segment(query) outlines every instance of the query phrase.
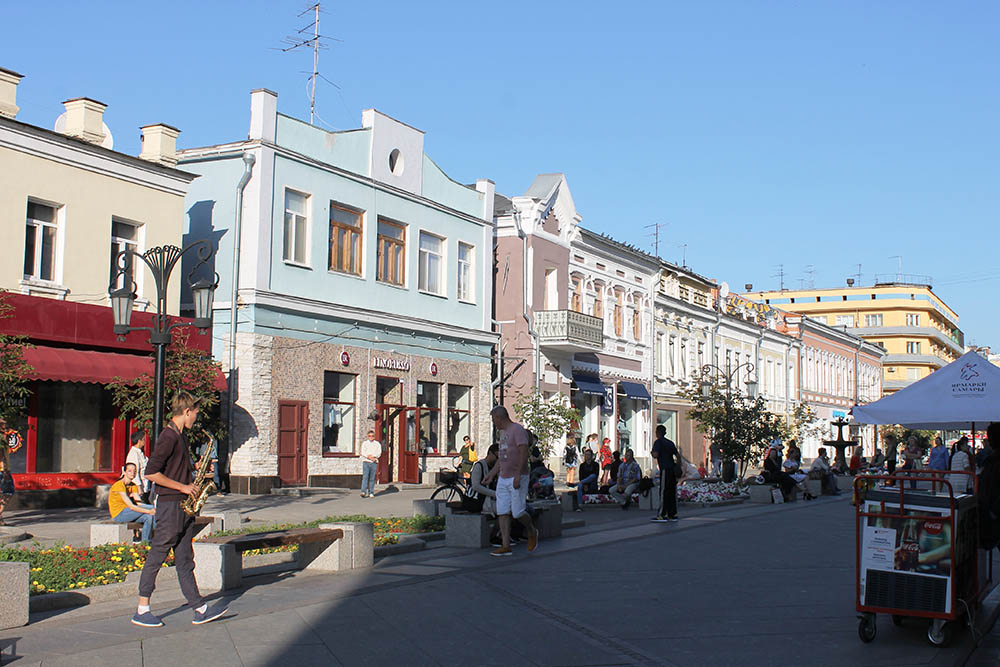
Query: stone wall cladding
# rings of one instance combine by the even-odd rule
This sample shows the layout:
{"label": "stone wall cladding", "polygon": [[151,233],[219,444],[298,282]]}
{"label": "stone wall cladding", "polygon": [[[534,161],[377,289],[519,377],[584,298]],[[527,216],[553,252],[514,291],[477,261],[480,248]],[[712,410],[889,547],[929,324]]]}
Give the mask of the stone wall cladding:
{"label": "stone wall cladding", "polygon": [[[441,439],[446,439],[447,385],[458,384],[472,387],[471,405],[472,435],[476,442],[489,444],[491,431],[489,412],[491,405],[491,367],[488,357],[480,363],[437,358],[429,356],[401,354],[348,345],[274,337],[266,348],[270,358],[258,351],[254,361],[268,364],[268,372],[255,368],[254,379],[267,377],[270,385],[267,392],[254,396],[252,413],[258,425],[259,436],[253,440],[252,457],[249,452],[240,459],[258,467],[254,475],[276,475],[276,424],[262,414],[277,415],[278,400],[299,400],[308,402],[309,412],[307,469],[309,475],[361,475],[361,462],[358,456],[322,456],[323,371],[343,372],[356,375],[355,392],[356,404],[355,453],[365,433],[376,424],[369,417],[375,409],[376,377],[396,377],[403,380],[403,402],[410,407],[416,405],[418,381],[441,383]],[[421,457],[421,470],[430,473],[451,466],[453,455]],[[409,371],[373,368],[373,356],[409,361]],[[261,424],[266,424],[268,437],[265,446]],[[395,456],[397,469],[393,471],[393,479],[398,479],[398,456]],[[346,351],[350,362],[344,366],[341,358]],[[438,368],[435,376],[431,371],[432,362]],[[426,481],[434,475],[424,475]]]}
{"label": "stone wall cladding", "polygon": [[[233,438],[235,449],[230,458],[230,474],[242,476],[272,476],[277,474],[276,437],[276,402],[272,401],[272,363],[274,351],[274,338],[250,333],[238,333],[236,351],[237,366],[239,370]],[[225,342],[228,349],[228,335]]]}

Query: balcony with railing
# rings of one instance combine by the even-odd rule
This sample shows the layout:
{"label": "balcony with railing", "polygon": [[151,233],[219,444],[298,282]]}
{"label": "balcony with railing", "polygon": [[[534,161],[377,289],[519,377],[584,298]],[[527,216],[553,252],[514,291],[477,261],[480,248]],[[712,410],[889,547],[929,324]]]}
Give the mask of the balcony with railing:
{"label": "balcony with railing", "polygon": [[599,318],[570,310],[557,310],[553,311],[535,311],[535,327],[539,337],[539,344],[544,347],[573,353],[603,349],[603,321]]}

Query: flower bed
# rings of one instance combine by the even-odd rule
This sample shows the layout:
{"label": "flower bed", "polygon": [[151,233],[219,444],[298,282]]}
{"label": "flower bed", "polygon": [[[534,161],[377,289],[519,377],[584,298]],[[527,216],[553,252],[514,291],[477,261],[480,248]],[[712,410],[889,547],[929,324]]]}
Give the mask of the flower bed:
{"label": "flower bed", "polygon": [[[78,549],[68,546],[47,549],[12,547],[0,548],[0,561],[20,561],[30,563],[29,592],[33,595],[70,590],[77,590],[93,586],[123,582],[128,574],[142,569],[149,546],[145,544],[129,545],[107,545]],[[172,552],[164,565],[173,566]]]}
{"label": "flower bed", "polygon": [[709,503],[720,502],[740,497],[740,493],[735,483],[708,483],[700,482],[698,483],[680,485],[677,489],[677,497],[679,502]]}
{"label": "flower bed", "polygon": [[[599,494],[601,493],[589,494],[584,493],[583,496],[583,504],[619,504],[619,501],[609,494]],[[631,502],[638,503],[640,497],[638,493],[632,493]]]}

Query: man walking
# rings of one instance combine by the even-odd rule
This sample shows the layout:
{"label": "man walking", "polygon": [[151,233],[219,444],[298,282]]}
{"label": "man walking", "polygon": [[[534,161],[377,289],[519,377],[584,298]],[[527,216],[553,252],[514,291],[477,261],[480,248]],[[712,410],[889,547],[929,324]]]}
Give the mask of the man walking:
{"label": "man walking", "polygon": [[682,466],[682,459],[674,442],[666,438],[666,427],[661,424],[656,427],[657,438],[653,444],[651,455],[657,462],[660,473],[660,482],[661,500],[658,514],[651,520],[655,522],[678,521],[676,492],[677,482],[675,465]]}
{"label": "man walking", "polygon": [[618,469],[617,486],[612,486],[609,490],[610,495],[618,501],[621,505],[623,510],[627,510],[630,504],[632,495],[638,489],[641,476],[641,468],[635,461],[632,449],[627,449],[625,453],[625,460]]}
{"label": "man walking", "polygon": [[189,605],[194,611],[193,624],[203,624],[219,618],[228,610],[226,604],[217,604],[210,608],[202,600],[194,574],[195,567],[192,542],[197,530],[194,518],[186,515],[180,505],[197,490],[192,485],[194,467],[189,450],[189,443],[183,431],[192,427],[198,416],[200,402],[187,391],[179,391],[172,401],[172,417],[155,442],[146,470],[146,478],[156,486],[155,534],[140,576],[138,608],[131,620],[133,624],[148,627],[159,627],[164,623],[150,611],[150,597],[154,590],[157,575],[170,550],[174,551],[175,569],[181,590]]}
{"label": "man walking", "polygon": [[496,492],[497,513],[499,518],[502,546],[491,552],[491,556],[502,557],[512,555],[510,540],[512,520],[517,520],[523,525],[528,536],[528,551],[533,552],[537,547],[538,533],[526,509],[529,478],[528,457],[531,444],[528,432],[519,424],[512,421],[507,410],[502,406],[496,406],[491,411],[491,417],[495,428],[501,431],[499,446],[499,460],[482,484],[487,485],[493,478],[498,477]]}
{"label": "man walking", "polygon": [[362,472],[362,487],[361,498],[373,498],[374,492],[378,461],[382,453],[382,444],[375,439],[375,432],[371,430],[367,432],[367,439],[361,444]]}

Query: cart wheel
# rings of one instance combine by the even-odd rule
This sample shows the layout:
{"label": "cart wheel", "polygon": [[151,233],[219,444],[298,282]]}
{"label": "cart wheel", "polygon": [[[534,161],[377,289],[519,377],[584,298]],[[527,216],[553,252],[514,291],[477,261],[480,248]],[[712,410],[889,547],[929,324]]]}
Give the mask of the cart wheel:
{"label": "cart wheel", "polygon": [[942,622],[938,628],[938,623],[932,621],[928,628],[927,637],[932,645],[942,648],[949,646],[954,636],[954,624],[950,622]]}
{"label": "cart wheel", "polygon": [[875,639],[877,631],[876,618],[874,614],[865,614],[859,619],[858,633],[862,642],[869,643]]}
{"label": "cart wheel", "polygon": [[898,627],[903,625],[903,621],[904,617],[900,615],[892,614],[892,623]]}

